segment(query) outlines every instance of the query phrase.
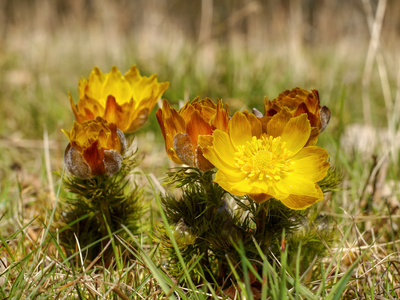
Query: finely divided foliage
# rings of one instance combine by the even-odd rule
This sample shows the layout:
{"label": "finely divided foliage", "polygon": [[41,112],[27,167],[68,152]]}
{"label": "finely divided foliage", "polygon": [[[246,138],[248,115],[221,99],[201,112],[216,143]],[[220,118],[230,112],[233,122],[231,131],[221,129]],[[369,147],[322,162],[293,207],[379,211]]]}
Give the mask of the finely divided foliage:
{"label": "finely divided foliage", "polygon": [[[228,29],[212,24],[222,10],[226,17],[226,4],[201,0],[201,32],[198,44],[180,46],[178,30],[163,22],[167,34],[153,41],[155,19],[144,13],[150,4],[141,3],[140,17],[119,22],[107,22],[102,28],[110,32],[106,47],[98,47],[92,32],[79,31],[79,39],[62,33],[41,51],[39,39],[33,34],[11,44],[6,42],[0,58],[4,76],[0,85],[0,101],[4,118],[0,180],[0,298],[9,299],[365,299],[399,299],[398,234],[398,127],[400,78],[395,57],[382,42],[380,28],[392,24],[397,4],[379,0],[373,8],[368,1],[362,1],[371,34],[369,50],[352,34],[348,47],[344,37],[328,50],[319,25],[335,8],[325,4],[283,2],[284,13],[269,1],[265,2],[271,12],[269,23],[279,31],[279,16],[294,25],[279,34],[268,34],[268,48],[263,44],[264,34],[253,34],[255,28],[266,28],[265,15],[258,24],[256,12],[265,5],[262,1],[249,2],[227,19]],[[147,31],[135,44],[124,43],[130,54],[122,55],[112,24],[117,23],[124,30],[140,20]],[[63,98],[83,69],[89,74],[69,96],[72,112],[52,100]],[[69,61],[60,60],[60,38],[81,50]],[[114,66],[105,74],[97,67],[88,72],[95,63],[104,64],[105,60],[128,68],[123,74]],[[44,160],[40,155],[43,144],[32,139],[31,134],[41,135],[44,119],[52,130],[44,134]],[[112,10],[114,4],[88,2],[91,11]],[[329,14],[320,16],[304,8],[314,6],[329,8]],[[240,47],[242,36],[258,42],[246,49]],[[51,135],[70,124],[75,123],[63,131],[68,139],[63,141]],[[51,170],[61,170],[58,157],[64,161],[64,170],[55,176]],[[290,47],[280,40],[290,32]],[[222,33],[226,47],[218,44],[218,32]],[[30,50],[20,64],[18,52]],[[164,6],[158,4],[152,11],[156,17]],[[19,16],[6,14],[5,24]],[[54,4],[48,3],[39,9],[44,12]],[[130,66],[133,56],[140,67]],[[311,19],[308,28],[298,25]],[[73,22],[87,15],[73,15]],[[6,12],[14,5],[11,1],[4,8]],[[347,126],[362,119],[364,124]],[[356,12],[351,18],[354,25],[357,21]],[[164,47],[167,38],[173,46]],[[44,60],[36,60],[42,51]]]}
{"label": "finely divided foliage", "polygon": [[[166,99],[156,115],[166,144],[166,152],[174,163],[191,167],[178,170],[168,175],[181,191],[181,197],[162,196],[162,208],[166,213],[163,226],[172,226],[170,233],[158,225],[153,237],[161,246],[161,259],[166,260],[167,271],[176,278],[186,275],[182,287],[203,284],[216,285],[218,294],[234,297],[241,294],[240,281],[248,275],[244,270],[234,270],[241,277],[236,279],[230,271],[233,263],[242,264],[244,254],[248,259],[261,260],[258,248],[265,254],[270,250],[276,258],[286,254],[285,243],[297,235],[300,217],[310,220],[300,211],[323,199],[323,192],[318,184],[329,172],[328,154],[324,149],[314,146],[323,123],[320,118],[320,105],[317,91],[309,92],[298,88],[293,90],[288,101],[275,100],[266,104],[266,115],[258,117],[251,113],[237,111],[230,119],[228,105],[219,100],[216,104],[210,98],[190,100],[178,111],[172,108]],[[150,79],[142,79],[135,66],[123,77],[114,66],[109,74],[104,75],[98,68],[94,69],[88,80],[81,80],[79,86],[80,99],[77,106],[70,102],[77,121],[71,131],[64,131],[70,141],[65,154],[66,171],[65,186],[74,196],[64,199],[56,230],[64,229],[60,237],[67,254],[72,254],[76,243],[86,250],[88,260],[94,262],[99,255],[105,267],[114,265],[120,269],[131,256],[122,255],[122,249],[128,245],[137,248],[130,237],[119,233],[124,227],[132,232],[143,229],[145,224],[139,225],[140,205],[144,200],[127,178],[135,169],[122,167],[123,157],[130,159],[124,134],[137,129],[135,115],[145,114],[144,120],[168,84],[157,84],[154,74]],[[258,267],[254,264],[255,276],[247,284],[256,298],[260,298],[264,283],[256,277]],[[284,240],[281,249],[274,247],[280,239]],[[117,232],[123,241],[112,238]],[[105,248],[111,240],[112,251]],[[319,231],[306,233],[309,238]],[[339,179],[332,177],[334,187]],[[181,262],[191,270],[181,268]],[[147,102],[146,110],[139,108]],[[315,256],[322,257],[323,250]]]}

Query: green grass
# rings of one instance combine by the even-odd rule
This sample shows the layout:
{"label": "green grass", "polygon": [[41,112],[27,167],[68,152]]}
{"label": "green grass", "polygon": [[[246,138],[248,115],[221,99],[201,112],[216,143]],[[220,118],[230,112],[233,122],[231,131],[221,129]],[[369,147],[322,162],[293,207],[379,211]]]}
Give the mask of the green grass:
{"label": "green grass", "polygon": [[[302,45],[301,55],[290,51],[288,42],[281,38],[261,48],[245,47],[242,39],[233,47],[214,40],[208,57],[205,50],[184,34],[182,44],[170,41],[174,35],[158,36],[157,45],[146,52],[138,39],[121,34],[106,42],[95,29],[72,32],[65,26],[41,39],[39,34],[30,36],[16,30],[13,37],[8,36],[0,52],[0,177],[0,257],[8,262],[0,267],[0,298],[8,299],[224,299],[215,283],[210,281],[198,287],[188,275],[194,266],[201,267],[198,259],[192,266],[186,266],[181,259],[182,278],[174,278],[168,274],[164,259],[151,234],[153,226],[163,221],[174,248],[178,249],[160,204],[158,182],[148,178],[162,178],[171,165],[164,150],[164,142],[153,111],[146,126],[136,134],[139,154],[145,157],[141,165],[143,172],[154,176],[136,175],[137,184],[145,187],[144,196],[150,208],[141,221],[152,225],[137,236],[124,227],[124,234],[129,240],[123,240],[120,233],[112,233],[112,240],[122,245],[123,263],[114,261],[108,267],[99,255],[95,265],[86,260],[84,247],[71,254],[65,252],[57,235],[49,232],[58,200],[69,196],[60,185],[61,177],[53,172],[63,173],[63,154],[67,141],[59,129],[72,127],[73,117],[67,96],[68,90],[77,102],[77,80],[87,76],[96,64],[107,73],[113,64],[123,72],[136,63],[143,75],[157,73],[160,81],[170,81],[170,88],[163,96],[177,106],[180,101],[199,97],[222,98],[229,103],[231,110],[256,107],[262,112],[264,97],[273,99],[282,91],[296,87],[319,90],[322,104],[328,106],[332,113],[331,122],[317,143],[328,150],[332,163],[344,173],[343,185],[310,210],[310,214],[326,215],[330,226],[336,227],[337,239],[322,260],[305,263],[305,255],[301,246],[293,250],[297,253],[295,261],[288,261],[286,254],[271,262],[260,248],[261,261],[249,261],[239,244],[238,250],[242,258],[241,265],[230,265],[240,293],[239,299],[251,299],[255,296],[250,283],[252,275],[262,284],[261,295],[273,299],[393,299],[400,297],[399,245],[400,215],[398,208],[400,189],[399,147],[393,134],[383,141],[379,141],[388,127],[398,130],[399,122],[396,110],[391,108],[399,106],[398,50],[387,42],[380,45],[384,63],[375,60],[368,85],[362,85],[370,39],[358,40],[356,44],[345,38],[330,44]],[[369,129],[375,135],[376,145],[368,144],[367,151],[354,141],[366,139]],[[363,114],[364,94],[369,96],[372,114],[370,123]],[[349,130],[355,123],[363,126],[356,136],[349,136]],[[50,137],[49,145],[43,150],[44,132]],[[46,150],[51,165],[46,165]],[[391,95],[390,102],[385,101],[385,95]],[[205,269],[197,275],[204,278]],[[387,79],[381,73],[386,71]]]}

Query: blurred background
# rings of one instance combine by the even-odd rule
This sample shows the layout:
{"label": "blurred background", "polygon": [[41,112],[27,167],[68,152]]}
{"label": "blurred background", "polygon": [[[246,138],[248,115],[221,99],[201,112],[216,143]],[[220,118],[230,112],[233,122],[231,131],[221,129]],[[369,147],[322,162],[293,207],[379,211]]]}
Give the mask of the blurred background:
{"label": "blurred background", "polygon": [[[39,170],[43,162],[43,134],[49,135],[53,169],[59,170],[63,163],[63,150],[68,141],[59,130],[72,128],[73,115],[69,106],[68,91],[77,103],[78,79],[87,77],[95,65],[107,73],[114,64],[124,73],[135,63],[143,75],[158,74],[159,81],[170,81],[170,88],[163,96],[178,106],[179,101],[200,97],[221,98],[229,103],[232,110],[255,107],[263,111],[264,96],[273,99],[282,91],[296,87],[319,90],[322,103],[332,110],[332,121],[320,142],[327,147],[334,159],[338,159],[337,148],[352,147],[351,143],[366,142],[359,130],[370,130],[373,141],[379,129],[394,136],[397,131],[400,103],[400,1],[394,0],[209,0],[122,0],[118,1],[70,0],[0,0],[0,131],[1,175],[6,175],[8,168]],[[148,124],[137,133],[141,152],[146,155],[150,172],[160,164],[169,164],[166,154],[158,155],[165,148],[153,111]],[[346,127],[361,123],[362,128],[347,136]],[[367,141],[367,148],[375,148]]]}

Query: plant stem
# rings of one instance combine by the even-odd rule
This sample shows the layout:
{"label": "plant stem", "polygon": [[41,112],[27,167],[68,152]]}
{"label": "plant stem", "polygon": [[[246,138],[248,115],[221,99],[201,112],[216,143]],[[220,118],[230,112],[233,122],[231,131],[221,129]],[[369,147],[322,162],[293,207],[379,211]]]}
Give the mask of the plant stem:
{"label": "plant stem", "polygon": [[255,214],[255,219],[257,234],[260,238],[258,242],[262,245],[264,245],[265,241],[265,231],[267,219],[268,210],[269,206],[269,202],[266,202],[259,204],[256,215]]}
{"label": "plant stem", "polygon": [[[114,226],[113,226],[109,208],[109,204],[106,198],[102,197],[100,199],[100,203],[101,215],[102,213],[105,228],[102,229],[103,233],[104,236],[108,236],[111,240],[113,250],[116,262],[119,269],[122,269],[122,263],[120,260],[118,249],[113,238],[112,233],[112,229],[114,229]],[[107,264],[111,262],[112,255],[108,259],[106,256],[106,262]],[[105,239],[105,243],[109,242]]]}

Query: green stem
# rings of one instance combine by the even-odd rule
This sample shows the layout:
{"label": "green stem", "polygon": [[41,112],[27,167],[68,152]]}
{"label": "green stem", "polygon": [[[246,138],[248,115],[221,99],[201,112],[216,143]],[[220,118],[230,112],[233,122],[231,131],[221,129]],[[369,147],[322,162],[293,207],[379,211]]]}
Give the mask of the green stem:
{"label": "green stem", "polygon": [[[207,201],[206,202],[206,209],[209,211],[205,214],[203,214],[203,218],[205,218],[209,219],[209,218],[213,219],[215,213],[213,209],[207,209],[210,208],[210,203],[214,203],[214,199],[212,191],[212,173],[207,174],[207,175],[202,177],[201,183],[203,187],[206,192]],[[209,258],[209,248],[207,243],[204,243],[203,247],[201,249],[203,256],[202,260],[201,260],[203,265],[207,268],[209,272],[212,272],[211,265]],[[212,275],[207,272],[205,274],[206,279],[210,282],[212,279]]]}
{"label": "green stem", "polygon": [[257,213],[255,217],[255,221],[258,235],[260,237],[260,241],[258,241],[262,246],[263,244],[264,246],[266,233],[265,234],[266,227],[267,217],[269,205],[267,203],[269,202],[264,202],[266,203],[261,203],[258,208]]}
{"label": "green stem", "polygon": [[108,201],[102,197],[100,200],[100,205],[101,211],[103,218],[105,229],[103,227],[103,234],[104,236],[108,236],[111,240],[111,242],[114,254],[118,269],[121,270],[123,266],[122,265],[122,261],[120,260],[118,248],[113,237],[112,232],[113,225],[110,213]]}

